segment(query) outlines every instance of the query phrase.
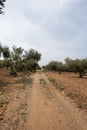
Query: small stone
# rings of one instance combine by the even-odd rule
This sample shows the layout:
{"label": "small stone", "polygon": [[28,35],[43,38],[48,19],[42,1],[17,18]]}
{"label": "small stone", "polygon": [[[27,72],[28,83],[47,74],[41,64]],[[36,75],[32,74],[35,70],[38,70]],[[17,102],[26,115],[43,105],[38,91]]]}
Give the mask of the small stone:
{"label": "small stone", "polygon": [[5,109],[6,105],[6,104],[4,104],[3,106]]}

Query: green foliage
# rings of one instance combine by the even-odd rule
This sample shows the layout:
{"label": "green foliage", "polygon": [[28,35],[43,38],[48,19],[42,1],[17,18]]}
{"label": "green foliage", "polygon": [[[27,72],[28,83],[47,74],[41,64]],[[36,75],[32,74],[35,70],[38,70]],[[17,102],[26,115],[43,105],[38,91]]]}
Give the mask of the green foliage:
{"label": "green foliage", "polygon": [[13,52],[11,54],[11,59],[13,60],[13,64],[15,65],[13,65],[16,70],[19,71],[36,71],[38,63],[36,63],[40,60],[41,54],[33,49],[31,49],[28,51],[24,51],[21,47],[17,48],[18,47],[13,46]]}
{"label": "green foliage", "polygon": [[13,49],[12,57],[13,55],[13,60],[17,62],[20,61],[23,55],[23,51],[25,51],[20,47],[13,46],[12,50]]}
{"label": "green foliage", "polygon": [[68,72],[73,72],[73,60],[69,58],[66,58],[65,61],[65,65],[67,73]]}
{"label": "green foliage", "polygon": [[69,71],[74,72],[78,72],[79,73],[79,77],[82,78],[84,74],[86,69],[87,69],[87,58],[83,59],[77,59],[73,60],[68,58],[69,59],[64,60],[66,61],[66,65]]}
{"label": "green foliage", "polygon": [[0,68],[6,67],[6,68],[10,67],[10,51],[8,47],[6,46],[3,47],[0,43],[0,56],[4,58],[3,60],[0,60]]}
{"label": "green foliage", "polygon": [[38,62],[41,58],[41,54],[37,51],[33,49],[31,49],[28,51],[23,51],[25,50],[21,48],[23,47],[18,47],[14,46],[13,45],[12,50],[11,52],[7,46],[2,46],[0,43],[0,57],[4,56],[3,57],[3,59],[4,60],[0,61],[0,68],[7,68],[9,67],[11,71],[10,72],[11,75],[15,76],[17,73],[17,72],[24,71],[36,71],[36,69],[40,69],[40,65],[39,67]]}
{"label": "green foliage", "polygon": [[0,60],[0,67],[2,70],[3,66],[3,60]]}
{"label": "green foliage", "polygon": [[16,76],[17,74],[17,72],[24,71],[36,71],[36,69],[40,68],[38,64],[38,62],[41,58],[41,54],[37,51],[33,49],[31,49],[28,51],[23,51],[25,50],[21,48],[23,47],[18,47],[14,46],[13,45],[12,50],[11,52],[7,46],[5,46],[3,47],[0,43],[0,56],[3,56],[4,59],[1,61],[0,62],[0,68],[5,68],[3,67],[7,68],[9,67],[11,71],[10,70],[10,75]]}
{"label": "green foliage", "polygon": [[24,59],[23,60],[25,64],[25,69],[29,71],[36,71],[36,69],[40,68],[38,64],[38,62],[41,58],[41,54],[37,51],[33,49],[28,50],[30,51],[25,51]]}
{"label": "green foliage", "polygon": [[2,53],[2,46],[0,42],[0,57]]}
{"label": "green foliage", "polygon": [[10,75],[16,77],[17,75],[17,71],[15,70],[11,70],[9,73]]}
{"label": "green foliage", "polygon": [[41,70],[41,68],[37,62],[37,64],[36,69],[39,70]]}
{"label": "green foliage", "polygon": [[0,57],[2,54],[4,58],[9,58],[10,56],[10,52],[9,47],[5,46],[2,46],[1,42],[0,45]]}
{"label": "green foliage", "polygon": [[29,71],[36,71],[36,65],[37,65],[35,61],[33,60],[29,60],[27,61],[26,62],[26,69]]}
{"label": "green foliage", "polygon": [[41,58],[41,54],[37,51],[33,49],[29,49],[31,50],[25,52],[25,59],[27,60],[31,60],[31,59],[36,62],[38,62]]}
{"label": "green foliage", "polygon": [[22,62],[23,56],[23,52],[24,50],[20,47],[13,46],[12,50],[13,48],[13,52],[11,52],[11,60],[12,60],[14,64],[14,68],[18,71],[22,71],[22,66],[23,68],[22,64],[23,66]]}
{"label": "green foliage", "polygon": [[57,86],[58,85],[56,81],[57,80],[51,77],[48,77],[48,79],[53,85]]}
{"label": "green foliage", "polygon": [[48,80],[53,83],[57,82],[56,81],[54,78],[50,77],[49,76]]}
{"label": "green foliage", "polygon": [[42,67],[44,70],[53,71],[60,72],[58,73],[65,72],[72,72],[79,73],[79,77],[82,78],[85,73],[87,73],[87,58],[83,59],[75,59],[75,60],[68,58],[65,59],[65,64],[61,63],[63,62],[53,61],[49,62],[47,65]]}
{"label": "green foliage", "polygon": [[[5,46],[3,47],[0,43],[0,57],[4,56],[2,57],[5,59],[1,60],[0,61],[0,68],[10,68],[11,70],[10,74],[12,75],[16,75],[17,73],[17,72],[22,71],[31,71],[35,72],[37,69],[41,69],[38,63],[38,62],[41,58],[41,54],[37,51],[33,49],[27,50],[29,51],[23,51],[25,50],[21,48],[23,47],[19,47],[13,46],[12,50],[11,52],[7,46]],[[54,71],[61,73],[62,72],[72,72],[79,73],[79,77],[83,77],[84,74],[87,73],[87,58],[83,59],[75,59],[75,60],[68,58],[66,58],[64,63],[57,61],[52,61],[47,64],[47,65],[42,67],[44,71],[45,70]],[[16,70],[16,73],[15,71]]]}
{"label": "green foliage", "polygon": [[28,78],[25,76],[21,78],[18,82],[19,83],[28,84],[32,84],[33,80],[32,78]]}
{"label": "green foliage", "polygon": [[7,69],[10,68],[11,64],[10,60],[8,59],[4,59],[3,62],[3,67],[6,67]]}
{"label": "green foliage", "polygon": [[42,79],[40,79],[40,84],[45,85],[46,83],[45,79],[40,78]]}
{"label": "green foliage", "polygon": [[4,12],[2,10],[4,6],[4,2],[7,0],[0,0],[0,14],[3,14]]}
{"label": "green foliage", "polygon": [[43,66],[43,69],[46,69],[52,71],[58,71],[60,74],[63,70],[63,63],[61,62],[56,61],[53,61],[49,62],[49,64],[45,66]]}
{"label": "green foliage", "polygon": [[10,51],[8,47],[6,46],[5,45],[2,49],[3,57],[5,58],[9,58],[10,56]]}

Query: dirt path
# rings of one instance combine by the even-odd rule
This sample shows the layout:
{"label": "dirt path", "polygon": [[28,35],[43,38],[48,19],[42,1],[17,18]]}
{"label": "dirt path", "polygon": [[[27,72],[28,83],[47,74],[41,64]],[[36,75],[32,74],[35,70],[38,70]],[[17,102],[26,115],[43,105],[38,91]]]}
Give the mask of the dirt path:
{"label": "dirt path", "polygon": [[[81,113],[70,103],[69,99],[65,99],[55,88],[55,87],[50,84],[46,76],[42,73],[36,73],[34,77],[34,84],[32,92],[32,97],[30,109],[30,130],[87,130],[87,125],[86,123],[87,121],[83,115],[82,117],[82,113]],[[40,81],[42,78],[44,82],[43,81],[40,85]]]}
{"label": "dirt path", "polygon": [[[37,73],[33,75],[34,82],[33,83],[31,88],[27,85],[25,89],[26,90],[15,90],[11,96],[11,99],[12,99],[9,104],[7,109],[4,114],[4,119],[1,123],[0,126],[0,130],[87,130],[87,119],[84,113],[79,111],[70,101],[70,100],[63,95],[60,94],[56,89],[48,80],[44,73],[37,72]],[[12,96],[13,94],[16,96]]]}

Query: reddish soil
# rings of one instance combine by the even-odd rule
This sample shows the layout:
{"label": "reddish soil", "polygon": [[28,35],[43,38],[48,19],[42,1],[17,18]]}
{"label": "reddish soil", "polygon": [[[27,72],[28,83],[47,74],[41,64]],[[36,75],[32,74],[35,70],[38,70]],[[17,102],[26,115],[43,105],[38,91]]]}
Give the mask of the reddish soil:
{"label": "reddish soil", "polygon": [[58,86],[61,86],[61,88],[64,88],[62,92],[63,93],[67,94],[65,95],[71,98],[76,103],[77,107],[78,107],[85,110],[86,112],[87,110],[87,77],[79,78],[80,77],[76,74],[72,73],[65,73],[59,74],[55,72],[47,72],[46,74],[47,76],[52,78],[56,80]]}
{"label": "reddish soil", "polygon": [[[69,98],[68,98],[63,94],[59,92],[51,82],[49,82],[48,77],[42,72],[38,72],[34,74],[30,77],[33,79],[33,83],[31,84],[25,84],[27,85],[20,84],[16,82],[17,78],[12,78],[7,76],[7,79],[9,79],[9,84],[0,96],[2,96],[5,98],[6,102],[4,102],[4,104],[1,109],[0,120],[0,130],[87,130],[87,117],[85,112],[83,111],[79,111],[79,109],[74,106],[74,105]],[[47,74],[51,76],[51,73]],[[56,74],[52,75],[55,76],[55,75]],[[12,81],[12,85],[11,83]]]}

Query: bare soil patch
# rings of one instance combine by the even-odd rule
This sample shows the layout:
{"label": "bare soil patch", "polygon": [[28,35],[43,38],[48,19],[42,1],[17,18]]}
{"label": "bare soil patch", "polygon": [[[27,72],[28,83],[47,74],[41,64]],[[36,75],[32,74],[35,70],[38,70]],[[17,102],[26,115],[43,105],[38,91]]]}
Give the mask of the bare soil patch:
{"label": "bare soil patch", "polygon": [[17,77],[13,77],[9,76],[8,71],[1,71],[0,74],[0,79],[2,83],[0,88],[0,130],[27,130],[26,125],[27,119],[27,115],[29,111],[29,105],[31,97],[31,92],[32,84],[31,79],[33,79],[29,77],[24,75],[23,73],[19,73]]}
{"label": "bare soil patch", "polygon": [[[31,75],[32,76],[29,75],[19,74],[18,77],[13,78],[9,76],[6,72],[2,72],[2,76],[0,78],[2,82],[6,82],[9,81],[7,85],[6,83],[6,87],[4,84],[0,86],[7,88],[0,94],[1,101],[0,112],[0,130],[87,130],[87,118],[86,114],[82,111],[78,111],[80,110],[74,106],[74,105],[69,98],[66,98],[66,96],[58,91],[55,86],[57,86],[56,80],[52,80],[52,77],[50,78],[51,82],[48,80],[48,76],[51,76],[51,73],[47,73],[47,77],[43,72],[37,72]],[[53,78],[56,77],[54,73]]]}
{"label": "bare soil patch", "polygon": [[76,106],[80,109],[85,109],[83,110],[87,111],[87,77],[82,78],[78,78],[78,75],[73,73],[65,73],[59,74],[55,72],[48,72],[45,74],[49,77],[54,79],[55,81],[56,79],[57,86],[56,84],[56,88],[60,87],[59,88],[61,92],[66,94],[66,96],[67,96],[72,99],[73,99],[73,101],[78,105]]}

